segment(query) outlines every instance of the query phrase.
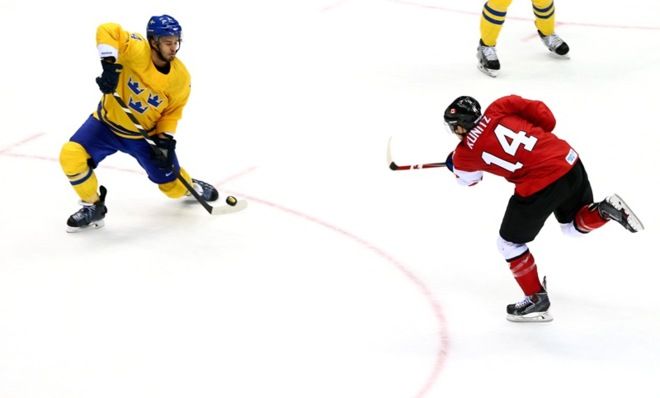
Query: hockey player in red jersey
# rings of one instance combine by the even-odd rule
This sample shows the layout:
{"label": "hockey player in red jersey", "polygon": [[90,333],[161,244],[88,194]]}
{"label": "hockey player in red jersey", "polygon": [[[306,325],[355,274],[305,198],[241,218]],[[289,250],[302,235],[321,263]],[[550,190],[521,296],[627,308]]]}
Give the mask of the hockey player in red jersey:
{"label": "hockey player in red jersey", "polygon": [[577,153],[569,144],[552,133],[557,121],[550,110],[542,101],[528,100],[516,95],[511,95],[495,100],[482,115],[479,103],[472,97],[462,96],[453,101],[444,113],[444,120],[461,141],[456,148],[447,158],[446,165],[463,185],[473,185],[481,181],[484,171],[501,176],[516,186],[501,223],[497,245],[525,296],[521,301],[507,306],[507,319],[514,321],[549,321],[553,319],[549,312],[550,303],[544,282],[539,281],[536,262],[527,245],[535,238],[550,215],[554,214],[563,231],[570,235],[586,234],[613,219],[633,233],[642,230],[644,226],[622,199],[616,194],[594,203],[592,191],[586,172]]}

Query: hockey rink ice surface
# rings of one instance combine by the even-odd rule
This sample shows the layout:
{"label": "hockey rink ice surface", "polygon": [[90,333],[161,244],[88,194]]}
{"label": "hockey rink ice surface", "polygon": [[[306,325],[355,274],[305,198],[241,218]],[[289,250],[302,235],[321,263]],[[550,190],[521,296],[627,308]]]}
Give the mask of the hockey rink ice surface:
{"label": "hockey rink ice surface", "polygon": [[[0,398],[179,398],[183,397],[286,398],[589,397],[660,397],[660,339],[658,161],[660,1],[592,2],[556,0],[557,32],[571,46],[570,59],[552,57],[535,34],[530,1],[515,0],[496,47],[503,69],[495,80],[477,71],[475,54],[482,1],[394,0],[167,1],[63,2],[0,0],[0,17],[4,31],[1,91],[0,167],[3,186],[0,215]],[[564,236],[552,217],[531,247],[542,275],[547,275],[554,322],[546,324],[514,324],[505,320],[505,305],[523,298],[495,244],[500,221],[513,186],[490,174],[477,187],[460,187],[445,169],[390,172],[384,156],[390,136],[394,160],[401,164],[444,161],[457,142],[443,126],[442,111],[457,95],[474,95],[484,107],[496,98],[513,93],[546,102],[557,118],[556,134],[570,142],[584,160],[597,200],[616,192],[627,201],[647,227],[635,235],[612,223],[580,239]],[[108,190],[106,228],[79,234],[65,233],[66,218],[78,208],[77,198],[57,163],[60,148],[94,109],[100,97],[94,79],[101,71],[95,47],[95,28],[111,20],[142,34],[149,16],[168,13],[184,26],[180,56],[192,74],[192,94],[177,132],[179,161],[193,175],[250,202],[244,212],[212,218],[197,204],[166,199],[129,157],[120,153],[105,160],[95,173]]]}

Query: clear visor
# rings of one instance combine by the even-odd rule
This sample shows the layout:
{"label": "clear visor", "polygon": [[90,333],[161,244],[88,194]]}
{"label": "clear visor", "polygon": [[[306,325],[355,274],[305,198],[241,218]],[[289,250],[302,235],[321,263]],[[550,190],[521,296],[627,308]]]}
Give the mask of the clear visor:
{"label": "clear visor", "polygon": [[458,134],[455,129],[458,125],[457,122],[445,122],[445,125],[449,132],[453,134]]}

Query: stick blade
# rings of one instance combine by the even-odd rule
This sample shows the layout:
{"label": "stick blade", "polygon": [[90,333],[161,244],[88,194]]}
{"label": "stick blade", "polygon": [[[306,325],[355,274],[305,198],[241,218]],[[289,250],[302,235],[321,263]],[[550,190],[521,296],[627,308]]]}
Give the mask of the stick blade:
{"label": "stick blade", "polygon": [[218,206],[213,206],[211,213],[213,215],[224,215],[238,212],[243,210],[247,208],[248,202],[245,200],[239,200],[235,206],[231,206],[226,204]]}
{"label": "stick blade", "polygon": [[392,160],[391,151],[391,145],[392,137],[390,136],[387,143],[387,147],[386,158],[387,164],[389,164],[391,168],[392,163],[393,164]]}

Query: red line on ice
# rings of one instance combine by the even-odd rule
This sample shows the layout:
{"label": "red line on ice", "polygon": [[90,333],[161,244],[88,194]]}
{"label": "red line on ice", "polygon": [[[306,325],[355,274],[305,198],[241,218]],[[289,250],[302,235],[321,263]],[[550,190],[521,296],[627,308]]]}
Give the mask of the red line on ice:
{"label": "red line on ice", "polygon": [[287,207],[272,202],[236,192],[235,195],[245,198],[253,202],[259,203],[298,217],[329,229],[365,247],[377,255],[383,258],[396,268],[411,282],[416,286],[428,302],[432,310],[438,324],[437,338],[438,340],[438,347],[435,357],[434,365],[431,371],[423,385],[416,394],[414,398],[423,398],[428,394],[437,380],[442,369],[446,361],[449,343],[449,338],[447,324],[442,308],[436,300],[428,287],[411,271],[404,265],[382,249],[348,231],[317,218]]}
{"label": "red line on ice", "polygon": [[[571,22],[557,21],[557,25],[575,26],[584,27],[615,29],[645,30],[660,31],[660,26],[646,26],[626,25],[606,24],[575,22]],[[481,16],[481,9],[473,11],[468,11],[456,9],[448,7],[438,6],[420,3],[410,0],[388,0],[388,1],[401,4],[436,10],[449,12],[453,13],[477,16]],[[506,19],[511,20],[523,21],[530,22],[535,20],[530,18],[507,16]]]}
{"label": "red line on ice", "polygon": [[[438,325],[437,336],[438,347],[435,356],[434,365],[422,386],[418,390],[414,398],[425,398],[435,384],[446,362],[449,343],[449,337],[446,319],[443,310],[434,297],[430,289],[407,267],[384,250],[348,231],[320,219],[290,208],[265,200],[239,193],[234,194],[298,217],[331,230],[361,245],[387,261],[403,274],[409,281],[415,285],[427,301],[431,308]],[[41,132],[0,150],[0,156],[4,156],[57,162],[55,158],[38,155],[15,154],[5,153],[10,149],[43,135]],[[257,168],[253,166],[225,178],[219,185],[230,180],[242,177],[253,171]],[[140,173],[140,170],[125,169],[105,166],[105,168],[123,172]]]}
{"label": "red line on ice", "polygon": [[0,148],[0,154],[3,154],[14,148],[24,144],[28,142],[38,138],[44,135],[46,133],[37,133],[30,136],[29,136],[22,140],[15,143],[11,144],[4,148]]}

